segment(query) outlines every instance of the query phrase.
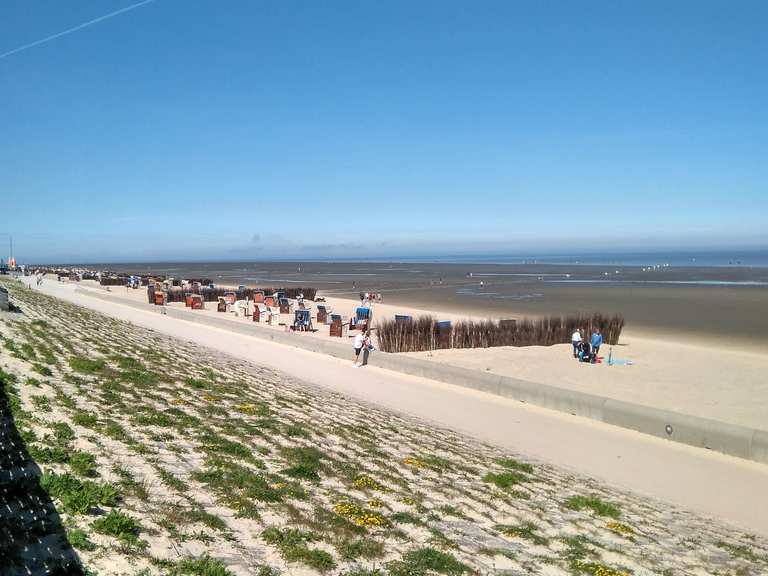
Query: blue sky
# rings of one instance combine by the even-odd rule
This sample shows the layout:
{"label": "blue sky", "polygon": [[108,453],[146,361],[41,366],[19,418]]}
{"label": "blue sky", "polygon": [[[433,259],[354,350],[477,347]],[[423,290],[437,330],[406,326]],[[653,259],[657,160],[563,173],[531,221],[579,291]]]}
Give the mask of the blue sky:
{"label": "blue sky", "polygon": [[[768,246],[768,36],[768,2],[451,2],[155,1],[35,47],[0,58],[0,234],[13,233],[18,257],[29,261],[142,260],[158,258],[229,258],[361,256],[580,249],[651,249],[659,247]],[[128,1],[6,0],[0,4],[0,54],[132,4]]]}

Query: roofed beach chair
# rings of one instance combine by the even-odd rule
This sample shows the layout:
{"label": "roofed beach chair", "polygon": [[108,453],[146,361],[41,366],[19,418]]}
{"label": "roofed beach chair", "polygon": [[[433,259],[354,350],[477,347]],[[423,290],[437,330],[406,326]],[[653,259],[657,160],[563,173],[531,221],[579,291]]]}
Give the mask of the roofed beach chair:
{"label": "roofed beach chair", "polygon": [[202,296],[198,294],[193,294],[190,298],[190,305],[191,309],[196,310],[204,309],[204,301]]}
{"label": "roofed beach chair", "polygon": [[317,320],[318,324],[329,324],[330,320],[331,308],[328,306],[321,304],[317,304]]}
{"label": "roofed beach chair", "polygon": [[267,306],[263,303],[256,303],[253,314],[253,322],[268,322],[269,318],[269,310]]}
{"label": "roofed beach chair", "polygon": [[292,304],[290,300],[284,297],[279,299],[279,306],[281,314],[290,314],[292,310]]}
{"label": "roofed beach chair", "polygon": [[192,307],[192,298],[193,294],[188,292],[184,294],[184,297],[185,307]]}
{"label": "roofed beach chair", "polygon": [[218,297],[217,310],[217,312],[227,312],[228,305],[224,297]]}
{"label": "roofed beach chair", "polygon": [[237,300],[234,305],[233,309],[235,313],[235,316],[249,316],[249,302],[246,300]]}
{"label": "roofed beach chair", "polygon": [[355,316],[350,319],[350,330],[365,330],[369,328],[372,318],[372,310],[368,307],[358,307],[355,312]]}
{"label": "roofed beach chair", "polygon": [[252,295],[254,303],[263,303],[264,301],[264,292],[262,291],[254,291]]}
{"label": "roofed beach chair", "polygon": [[313,327],[312,324],[311,315],[309,310],[294,310],[294,322],[293,327],[295,331],[312,331]]}
{"label": "roofed beach chair", "polygon": [[349,325],[343,321],[342,315],[336,314],[331,314],[331,319],[330,324],[329,333],[331,337],[343,337],[345,328]]}
{"label": "roofed beach chair", "polygon": [[225,299],[226,303],[231,305],[235,304],[237,297],[235,292],[230,291],[224,293],[223,298]]}

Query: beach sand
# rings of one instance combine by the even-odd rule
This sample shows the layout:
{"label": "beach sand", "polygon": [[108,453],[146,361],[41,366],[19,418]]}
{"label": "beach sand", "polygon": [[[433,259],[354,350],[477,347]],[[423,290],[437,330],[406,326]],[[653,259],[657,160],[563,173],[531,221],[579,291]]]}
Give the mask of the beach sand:
{"label": "beach sand", "polygon": [[[625,328],[618,346],[604,346],[601,353],[606,361],[611,350],[614,358],[632,361],[632,365],[609,366],[606,362],[594,365],[585,365],[572,359],[570,344],[547,347],[503,347],[483,349],[460,349],[413,353],[412,355],[433,361],[479,370],[678,412],[768,430],[768,351],[729,342],[715,347],[711,339],[682,333],[672,336],[668,333],[634,328],[630,325]],[[395,314],[408,314],[415,317],[430,314],[439,320],[485,319],[493,316],[413,307],[389,303],[386,293],[384,302],[373,304],[373,327],[379,321],[393,318]],[[352,315],[359,301],[325,295],[326,304],[346,318]],[[112,288],[108,293],[117,299],[125,298],[146,303],[146,289]],[[241,322],[250,320],[216,312],[215,304],[209,303],[206,309],[195,312]],[[330,338],[327,326],[316,326],[317,332],[306,337]],[[80,284],[91,289],[103,291],[96,283],[85,281]],[[184,307],[180,302],[170,306]]]}

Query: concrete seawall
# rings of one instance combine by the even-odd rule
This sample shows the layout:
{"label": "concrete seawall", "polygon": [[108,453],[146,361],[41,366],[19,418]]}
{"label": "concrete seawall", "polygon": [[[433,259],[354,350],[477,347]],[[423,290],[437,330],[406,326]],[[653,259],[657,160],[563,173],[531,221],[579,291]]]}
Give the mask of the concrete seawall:
{"label": "concrete seawall", "polygon": [[[376,352],[369,357],[370,365],[414,376],[478,390],[546,408],[584,417],[696,447],[709,449],[746,459],[768,464],[768,431],[751,428],[561,388],[401,355]],[[352,344],[345,340],[334,342],[307,334],[278,331],[244,319],[238,322],[196,313],[186,309],[166,307],[167,316],[238,333],[351,361],[352,357]],[[150,304],[114,298],[98,291],[77,287],[78,292],[132,308],[158,313],[160,309]]]}

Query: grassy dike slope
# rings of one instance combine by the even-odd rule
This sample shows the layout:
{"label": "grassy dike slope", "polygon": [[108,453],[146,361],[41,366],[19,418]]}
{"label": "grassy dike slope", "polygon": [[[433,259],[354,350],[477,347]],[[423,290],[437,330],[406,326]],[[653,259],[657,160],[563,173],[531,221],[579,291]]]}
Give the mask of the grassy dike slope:
{"label": "grassy dike slope", "polygon": [[689,574],[754,575],[768,573],[768,542],[668,505],[626,493],[540,463],[533,463],[463,436],[311,387],[271,370],[254,366],[51,298],[5,282],[22,313],[2,316],[0,358],[2,440],[0,455],[0,573],[197,574],[332,574],[411,576],[434,574],[579,574],[596,576]]}

